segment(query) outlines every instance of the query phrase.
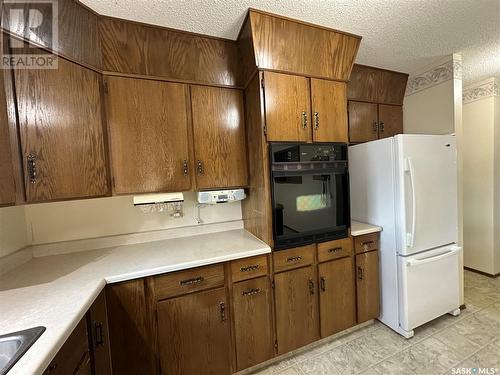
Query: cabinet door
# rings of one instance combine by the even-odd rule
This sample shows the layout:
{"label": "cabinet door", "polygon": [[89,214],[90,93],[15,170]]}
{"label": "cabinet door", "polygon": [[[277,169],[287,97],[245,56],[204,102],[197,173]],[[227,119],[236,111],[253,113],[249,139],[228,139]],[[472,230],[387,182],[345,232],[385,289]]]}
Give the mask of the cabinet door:
{"label": "cabinet door", "polygon": [[278,347],[278,354],[283,354],[308,344],[318,339],[319,335],[318,304],[316,282],[316,274],[313,266],[310,266],[280,273],[275,275],[275,295],[276,317],[276,324]]}
{"label": "cabinet door", "polygon": [[42,374],[45,375],[90,374],[89,351],[86,318],[84,317],[75,328],[52,361]]}
{"label": "cabinet door", "polygon": [[188,110],[189,91],[187,85],[123,77],[107,77],[107,93],[106,98],[112,168],[115,193],[121,194],[159,192],[188,190],[191,188],[189,155]]}
{"label": "cabinet door", "polygon": [[231,373],[230,358],[229,310],[226,300],[225,287],[197,293],[158,302],[157,307],[158,337],[158,348],[160,361],[161,373],[169,375],[173,374],[192,375],[204,374],[209,375],[223,375]]}
{"label": "cabinet door", "polygon": [[403,134],[403,111],[402,106],[388,105],[384,105],[380,104],[378,109],[379,113],[379,137],[382,138],[391,137],[397,134]]}
{"label": "cabinet door", "polygon": [[325,337],[349,328],[355,325],[355,293],[352,257],[346,257],[344,258],[319,264],[320,305],[321,332],[321,336]]}
{"label": "cabinet door", "polygon": [[313,134],[313,141],[318,142],[348,142],[347,108],[346,87],[345,83],[331,81],[318,79],[311,79],[312,120]]}
{"label": "cabinet door", "polygon": [[11,157],[10,136],[9,138],[7,107],[4,85],[3,72],[0,72],[0,206],[11,204],[15,203],[16,198],[12,159]]}
{"label": "cabinet door", "polygon": [[309,83],[307,78],[270,72],[264,72],[265,109],[267,136],[267,141],[300,141],[311,142],[310,96]]}
{"label": "cabinet door", "polygon": [[270,300],[270,291],[268,278],[266,276],[255,279],[240,282],[233,285],[234,323],[236,343],[237,370],[241,370],[265,361],[272,358],[274,352],[272,334]]}
{"label": "cabinet door", "polygon": [[89,330],[91,333],[92,355],[95,371],[95,375],[112,375],[111,365],[108,323],[107,316],[105,294],[103,290],[96,299],[89,310],[90,320],[90,325]]}
{"label": "cabinet door", "polygon": [[243,94],[240,90],[201,86],[191,86],[191,93],[195,151],[196,167],[196,181],[199,189],[247,186],[248,177],[247,168],[245,130],[244,125]]}
{"label": "cabinet door", "polygon": [[356,255],[356,273],[357,295],[357,322],[361,323],[368,320],[376,318],[379,316],[380,306],[379,271],[379,267],[378,250]]}
{"label": "cabinet door", "polygon": [[101,76],[92,70],[59,58],[57,69],[15,69],[15,80],[19,118],[20,132],[26,180],[26,194],[29,202],[103,196],[109,191],[101,111],[101,97],[100,92]]}
{"label": "cabinet door", "polygon": [[353,143],[361,142],[365,142],[378,139],[378,127],[377,104],[360,102],[349,101],[348,107],[349,127],[349,141]]}

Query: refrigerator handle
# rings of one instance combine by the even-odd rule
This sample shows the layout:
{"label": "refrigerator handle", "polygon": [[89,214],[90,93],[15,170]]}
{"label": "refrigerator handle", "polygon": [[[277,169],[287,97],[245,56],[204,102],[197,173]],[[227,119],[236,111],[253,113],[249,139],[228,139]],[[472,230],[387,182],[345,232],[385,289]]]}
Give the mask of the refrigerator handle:
{"label": "refrigerator handle", "polygon": [[412,217],[411,232],[407,233],[407,237],[406,244],[409,248],[414,246],[414,242],[416,226],[416,203],[415,180],[415,175],[413,163],[411,157],[405,158],[406,166],[405,170],[409,173],[411,189],[412,189]]}
{"label": "refrigerator handle", "polygon": [[455,254],[461,250],[461,247],[453,247],[451,248],[445,252],[437,255],[421,259],[417,259],[407,260],[406,265],[410,267],[412,266],[416,266],[436,261],[441,259],[446,258]]}

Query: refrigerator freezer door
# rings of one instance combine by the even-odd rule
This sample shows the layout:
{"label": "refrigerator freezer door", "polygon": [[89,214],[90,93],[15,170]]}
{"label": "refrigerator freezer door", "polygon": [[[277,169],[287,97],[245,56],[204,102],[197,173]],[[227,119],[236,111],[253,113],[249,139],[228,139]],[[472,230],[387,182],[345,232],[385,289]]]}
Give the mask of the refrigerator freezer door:
{"label": "refrigerator freezer door", "polygon": [[400,307],[400,327],[406,331],[411,331],[415,328],[429,321],[447,313],[456,310],[459,306],[459,281],[458,264],[461,248],[455,245],[451,245],[407,257],[398,256],[398,264],[400,279],[399,301]]}
{"label": "refrigerator freezer door", "polygon": [[402,255],[414,254],[448,244],[457,242],[458,223],[457,218],[457,171],[455,137],[450,135],[397,135],[395,139],[397,158],[397,200],[398,234],[399,238],[398,253]]}

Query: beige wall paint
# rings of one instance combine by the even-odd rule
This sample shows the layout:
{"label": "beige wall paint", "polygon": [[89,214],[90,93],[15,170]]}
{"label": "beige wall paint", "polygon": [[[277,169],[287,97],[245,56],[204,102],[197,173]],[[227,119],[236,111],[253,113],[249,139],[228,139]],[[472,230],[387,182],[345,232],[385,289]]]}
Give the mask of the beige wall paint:
{"label": "beige wall paint", "polygon": [[493,218],[494,212],[494,104],[495,98],[491,97],[468,103],[463,105],[464,141],[464,252],[464,266],[490,273],[494,273],[494,260],[493,256],[494,236]]}
{"label": "beige wall paint", "polygon": [[413,134],[449,134],[454,132],[454,84],[452,78],[435,86],[430,87],[410,95],[405,96],[403,106],[403,115],[404,133]]}
{"label": "beige wall paint", "polygon": [[[184,210],[184,217],[178,219],[170,217],[170,213],[157,213],[145,214],[141,212],[139,208],[133,206],[131,196],[127,196],[40,204],[26,206],[26,219],[28,231],[32,244],[38,244],[132,233],[159,230],[178,227],[197,225],[194,215],[198,213],[195,207],[196,197],[194,192],[183,193],[185,197]],[[211,223],[238,220],[242,219],[240,202],[205,207],[201,209],[201,217],[205,223]]]}
{"label": "beige wall paint", "polygon": [[28,245],[28,241],[26,231],[25,214],[25,210],[23,206],[18,206],[16,207],[12,207],[0,208],[0,258],[16,251]]}

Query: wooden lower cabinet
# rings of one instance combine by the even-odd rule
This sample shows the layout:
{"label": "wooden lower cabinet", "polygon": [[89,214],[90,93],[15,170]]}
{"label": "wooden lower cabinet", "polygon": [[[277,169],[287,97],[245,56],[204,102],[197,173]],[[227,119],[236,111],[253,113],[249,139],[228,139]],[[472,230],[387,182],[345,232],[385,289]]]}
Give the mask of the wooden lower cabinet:
{"label": "wooden lower cabinet", "polygon": [[230,350],[231,346],[229,326],[229,308],[226,296],[225,288],[218,288],[157,302],[158,346],[158,351],[161,374],[175,375],[179,374],[186,375],[196,375],[200,374],[215,375],[231,374]]}
{"label": "wooden lower cabinet", "polygon": [[110,351],[109,334],[107,313],[106,304],[105,293],[103,290],[97,298],[89,310],[88,315],[88,319],[91,347],[91,356],[94,370],[96,375],[112,375]]}
{"label": "wooden lower cabinet", "polygon": [[235,343],[236,349],[237,371],[241,370],[265,361],[273,357],[274,353],[272,329],[272,325],[270,291],[270,284],[267,276],[240,282],[233,285],[233,300]]}
{"label": "wooden lower cabinet", "polygon": [[73,374],[88,375],[92,374],[90,363],[88,339],[87,332],[87,324],[85,316],[78,324],[60,350],[44,372],[43,375],[64,375]]}
{"label": "wooden lower cabinet", "polygon": [[274,278],[275,288],[276,331],[277,335],[278,354],[280,355],[306,345],[320,338],[319,333],[318,304],[316,279],[317,277],[315,265],[275,274]]}
{"label": "wooden lower cabinet", "polygon": [[380,300],[379,277],[379,260],[378,251],[375,250],[356,255],[356,277],[357,299],[357,322],[361,323],[378,317],[380,312]]}
{"label": "wooden lower cabinet", "polygon": [[355,304],[355,293],[352,256],[347,257],[323,263],[318,265],[319,277],[320,315],[321,337],[326,337],[351,327],[355,325],[356,321]]}

